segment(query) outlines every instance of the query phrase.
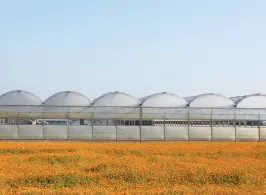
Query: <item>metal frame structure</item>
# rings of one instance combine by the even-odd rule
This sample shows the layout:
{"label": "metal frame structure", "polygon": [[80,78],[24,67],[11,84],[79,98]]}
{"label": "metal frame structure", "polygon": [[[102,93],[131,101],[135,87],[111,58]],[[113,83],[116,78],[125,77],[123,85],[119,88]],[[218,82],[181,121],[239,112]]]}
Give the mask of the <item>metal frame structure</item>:
{"label": "metal frame structure", "polygon": [[[27,106],[24,112],[15,112],[15,110],[23,110],[21,106],[1,106],[1,110],[7,110],[0,112],[0,139],[5,140],[67,140],[107,141],[210,141],[266,141],[266,109],[219,108],[194,108],[190,107],[180,108],[126,107],[93,107],[89,106],[84,108],[75,106],[70,107],[58,106]],[[37,121],[47,121],[46,125]],[[29,123],[34,120],[36,124]]]}

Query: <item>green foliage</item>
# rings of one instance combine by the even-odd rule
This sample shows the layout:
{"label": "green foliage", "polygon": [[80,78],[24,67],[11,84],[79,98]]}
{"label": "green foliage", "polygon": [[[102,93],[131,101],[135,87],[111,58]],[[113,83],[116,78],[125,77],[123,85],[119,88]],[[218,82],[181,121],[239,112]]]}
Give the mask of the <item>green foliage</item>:
{"label": "green foliage", "polygon": [[22,186],[25,187],[41,187],[45,188],[53,186],[55,188],[70,188],[74,187],[78,185],[86,185],[91,183],[93,181],[92,180],[89,176],[85,177],[81,177],[70,175],[59,174],[55,176],[46,177],[48,176],[38,177],[29,178],[17,179],[9,180],[7,183],[8,186],[12,188],[18,188]]}
{"label": "green foliage", "polygon": [[38,156],[30,157],[29,160],[31,162],[35,162],[48,163],[52,165],[59,163],[62,164],[67,164],[76,163],[80,161],[81,160],[81,156],[77,154],[73,155],[69,155],[59,156],[54,155],[50,157],[42,157]]}
{"label": "green foliage", "polygon": [[88,172],[101,172],[106,170],[108,166],[106,165],[108,164],[98,164],[98,165],[90,167],[91,168],[88,168],[84,169]]}
{"label": "green foliage", "polygon": [[8,155],[12,155],[27,154],[31,154],[35,152],[33,150],[23,149],[12,149],[6,148],[8,149],[0,149],[0,154]]}
{"label": "green foliage", "polygon": [[57,153],[72,152],[76,152],[76,150],[74,149],[69,148],[63,149],[57,148],[59,149],[54,148],[56,149],[40,149],[39,152],[44,153]]}

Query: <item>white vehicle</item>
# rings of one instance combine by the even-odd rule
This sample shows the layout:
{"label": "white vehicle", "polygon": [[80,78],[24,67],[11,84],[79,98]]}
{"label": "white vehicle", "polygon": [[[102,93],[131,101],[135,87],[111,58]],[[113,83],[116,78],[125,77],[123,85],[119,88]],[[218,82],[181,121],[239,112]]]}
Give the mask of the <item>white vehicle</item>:
{"label": "white vehicle", "polygon": [[67,125],[69,124],[69,120],[65,119],[38,119],[37,122],[38,124],[49,125]]}

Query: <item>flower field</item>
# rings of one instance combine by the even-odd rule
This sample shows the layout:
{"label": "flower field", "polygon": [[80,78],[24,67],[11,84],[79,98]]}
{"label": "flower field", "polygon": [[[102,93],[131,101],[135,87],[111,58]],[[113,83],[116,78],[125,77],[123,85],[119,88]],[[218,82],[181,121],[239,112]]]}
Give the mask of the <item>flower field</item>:
{"label": "flower field", "polygon": [[29,143],[19,142],[0,142],[0,194],[22,194],[26,195],[41,194],[229,194],[266,194],[266,143],[217,143],[213,142],[165,143],[93,143],[71,142],[66,143],[44,142]]}

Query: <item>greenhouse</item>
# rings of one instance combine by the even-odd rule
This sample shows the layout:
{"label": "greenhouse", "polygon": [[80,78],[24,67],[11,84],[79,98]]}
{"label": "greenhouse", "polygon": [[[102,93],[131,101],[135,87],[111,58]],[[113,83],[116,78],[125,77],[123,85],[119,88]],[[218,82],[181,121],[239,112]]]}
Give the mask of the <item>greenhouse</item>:
{"label": "greenhouse", "polygon": [[107,141],[266,141],[266,94],[253,94],[228,98],[220,94],[210,93],[202,94],[185,98],[173,93],[167,92],[161,92],[149,95],[139,98],[134,97],[128,93],[117,91],[106,93],[91,101],[90,98],[78,92],[70,91],[64,91],[56,93],[43,101],[37,96],[29,92],[20,90],[16,90],[5,93],[0,96],[0,139],[5,140],[60,140]]}
{"label": "greenhouse", "polygon": [[52,112],[71,113],[79,112],[81,111],[92,104],[90,100],[85,96],[79,93],[71,91],[62,91],[51,96],[44,101],[43,105],[45,106],[41,107],[44,109],[43,112],[48,113]]}
{"label": "greenhouse", "polygon": [[203,94],[195,96],[185,98],[189,105],[189,107],[202,108],[221,108],[234,107],[235,105],[235,103],[230,99],[225,97],[225,96],[218,94],[209,93],[207,94]]}
{"label": "greenhouse", "polygon": [[19,112],[31,112],[35,110],[38,106],[42,105],[42,100],[35,95],[27,91],[15,90],[16,91],[12,91],[2,94],[0,97],[0,112],[3,111],[8,111],[16,113]]}
{"label": "greenhouse", "polygon": [[237,108],[255,108],[259,109],[266,108],[266,95],[264,94],[252,94],[250,95],[242,96],[231,98],[235,103]]}

